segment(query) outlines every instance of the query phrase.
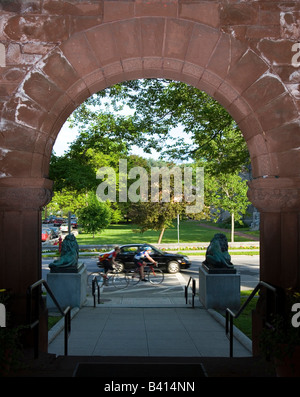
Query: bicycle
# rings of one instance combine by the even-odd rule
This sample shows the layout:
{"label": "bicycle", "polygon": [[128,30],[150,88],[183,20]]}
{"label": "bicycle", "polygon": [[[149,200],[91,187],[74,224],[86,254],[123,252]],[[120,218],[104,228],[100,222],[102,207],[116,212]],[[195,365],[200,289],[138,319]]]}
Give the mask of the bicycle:
{"label": "bicycle", "polygon": [[120,289],[126,288],[128,284],[128,281],[125,275],[125,274],[120,272],[121,268],[117,265],[113,265],[114,270],[109,272],[105,274],[106,273],[99,271],[90,273],[87,280],[88,286],[88,287],[92,289],[92,286],[93,280],[96,276],[97,283],[100,287],[105,286],[109,286],[111,283],[115,288]]}
{"label": "bicycle", "polygon": [[[158,285],[162,283],[164,279],[164,274],[161,269],[156,269],[151,265],[146,265],[144,269],[145,278],[152,284],[154,285]],[[128,285],[132,286],[137,284],[141,281],[141,277],[140,272],[138,266],[137,268],[130,270],[125,273],[125,276],[128,280]]]}

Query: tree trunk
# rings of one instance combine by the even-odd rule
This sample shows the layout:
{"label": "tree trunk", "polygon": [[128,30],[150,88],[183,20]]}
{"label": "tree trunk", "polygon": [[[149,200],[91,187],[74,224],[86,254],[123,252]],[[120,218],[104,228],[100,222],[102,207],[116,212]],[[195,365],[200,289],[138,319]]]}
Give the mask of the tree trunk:
{"label": "tree trunk", "polygon": [[231,216],[231,242],[234,242],[234,213],[232,213]]}
{"label": "tree trunk", "polygon": [[159,239],[158,240],[158,244],[160,244],[165,230],[165,228],[162,228],[161,232],[160,233]]}

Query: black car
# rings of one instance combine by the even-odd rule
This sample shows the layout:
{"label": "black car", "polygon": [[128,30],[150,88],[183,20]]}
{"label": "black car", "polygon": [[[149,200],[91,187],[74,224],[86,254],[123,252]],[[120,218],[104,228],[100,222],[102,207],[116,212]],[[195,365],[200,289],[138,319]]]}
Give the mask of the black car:
{"label": "black car", "polygon": [[[150,256],[158,263],[158,267],[170,273],[177,273],[182,269],[186,269],[190,267],[191,263],[188,257],[180,254],[176,254],[165,252],[149,244],[129,244],[120,246],[120,253],[117,255],[116,260],[119,263],[123,265],[123,269],[129,269],[135,267],[134,262],[134,255],[144,246],[149,246],[152,250]],[[105,253],[99,255],[99,260],[101,256],[105,255]],[[98,265],[99,266],[99,261]]]}

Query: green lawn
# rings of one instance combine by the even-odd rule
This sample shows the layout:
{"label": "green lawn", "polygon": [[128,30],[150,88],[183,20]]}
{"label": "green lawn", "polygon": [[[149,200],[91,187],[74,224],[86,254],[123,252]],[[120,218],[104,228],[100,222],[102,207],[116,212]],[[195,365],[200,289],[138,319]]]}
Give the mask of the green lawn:
{"label": "green lawn", "polygon": [[[251,339],[252,339],[252,312],[255,308],[257,303],[257,299],[258,295],[251,300],[244,310],[237,319],[234,319],[234,325],[239,329],[247,336]],[[247,299],[250,294],[251,294],[252,290],[248,290],[250,291],[241,291],[241,307]]]}
{"label": "green lawn", "polygon": [[[137,226],[130,224],[118,224],[116,225],[112,225],[107,229],[93,238],[92,234],[78,234],[77,238],[78,244],[82,245],[95,244],[122,244],[141,243],[145,242],[155,244],[157,243],[159,236],[159,232],[150,230],[142,234],[135,230]],[[180,224],[180,243],[193,243],[210,242],[214,235],[217,231],[199,226],[200,222],[190,221],[182,221]],[[177,243],[178,240],[177,235],[177,225],[175,221],[174,227],[165,231],[162,241],[162,243]],[[243,237],[235,236],[235,242],[244,241],[252,241]],[[230,230],[225,234],[229,242],[230,240]],[[245,232],[245,228],[241,231]]]}
{"label": "green lawn", "polygon": [[[255,310],[257,302],[258,294],[256,294],[248,304],[238,318],[233,320],[233,325],[237,328],[242,332],[250,339],[252,339],[252,311]],[[244,304],[253,290],[244,290],[246,291],[241,291],[241,296],[240,307]],[[224,319],[226,315],[224,311],[220,312],[220,314],[224,315]]]}
{"label": "green lawn", "polygon": [[63,317],[61,316],[49,316],[48,319],[48,331]]}

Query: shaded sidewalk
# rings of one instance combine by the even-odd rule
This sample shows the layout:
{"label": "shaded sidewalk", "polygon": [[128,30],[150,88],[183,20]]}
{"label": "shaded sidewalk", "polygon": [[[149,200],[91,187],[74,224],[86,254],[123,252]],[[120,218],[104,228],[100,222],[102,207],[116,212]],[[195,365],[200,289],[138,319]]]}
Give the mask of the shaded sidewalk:
{"label": "shaded sidewalk", "polygon": [[[69,340],[69,355],[100,356],[121,356],[204,357],[229,357],[229,342],[225,334],[224,327],[206,310],[200,307],[193,308],[177,307],[106,307],[82,307],[72,320],[72,330]],[[62,331],[49,345],[49,352],[58,355],[63,355],[64,349],[64,336]],[[248,348],[235,339],[234,344],[234,356],[247,357],[252,356]]]}
{"label": "shaded sidewalk", "polygon": [[59,333],[49,345],[49,354],[32,363],[32,366],[21,372],[18,376],[29,377],[96,377],[101,378],[112,377],[141,376],[149,371],[152,377],[174,377],[176,372],[180,369],[180,376],[188,378],[193,377],[197,374],[196,378],[211,377],[274,377],[274,372],[270,364],[252,355],[248,348],[238,340],[234,338],[234,357],[229,359],[229,342],[225,335],[224,325],[207,310],[199,306],[194,308],[184,307],[114,307],[111,303],[110,307],[98,307],[86,306],[77,310],[72,320],[72,329],[69,341],[69,356],[64,357],[63,332]]}

